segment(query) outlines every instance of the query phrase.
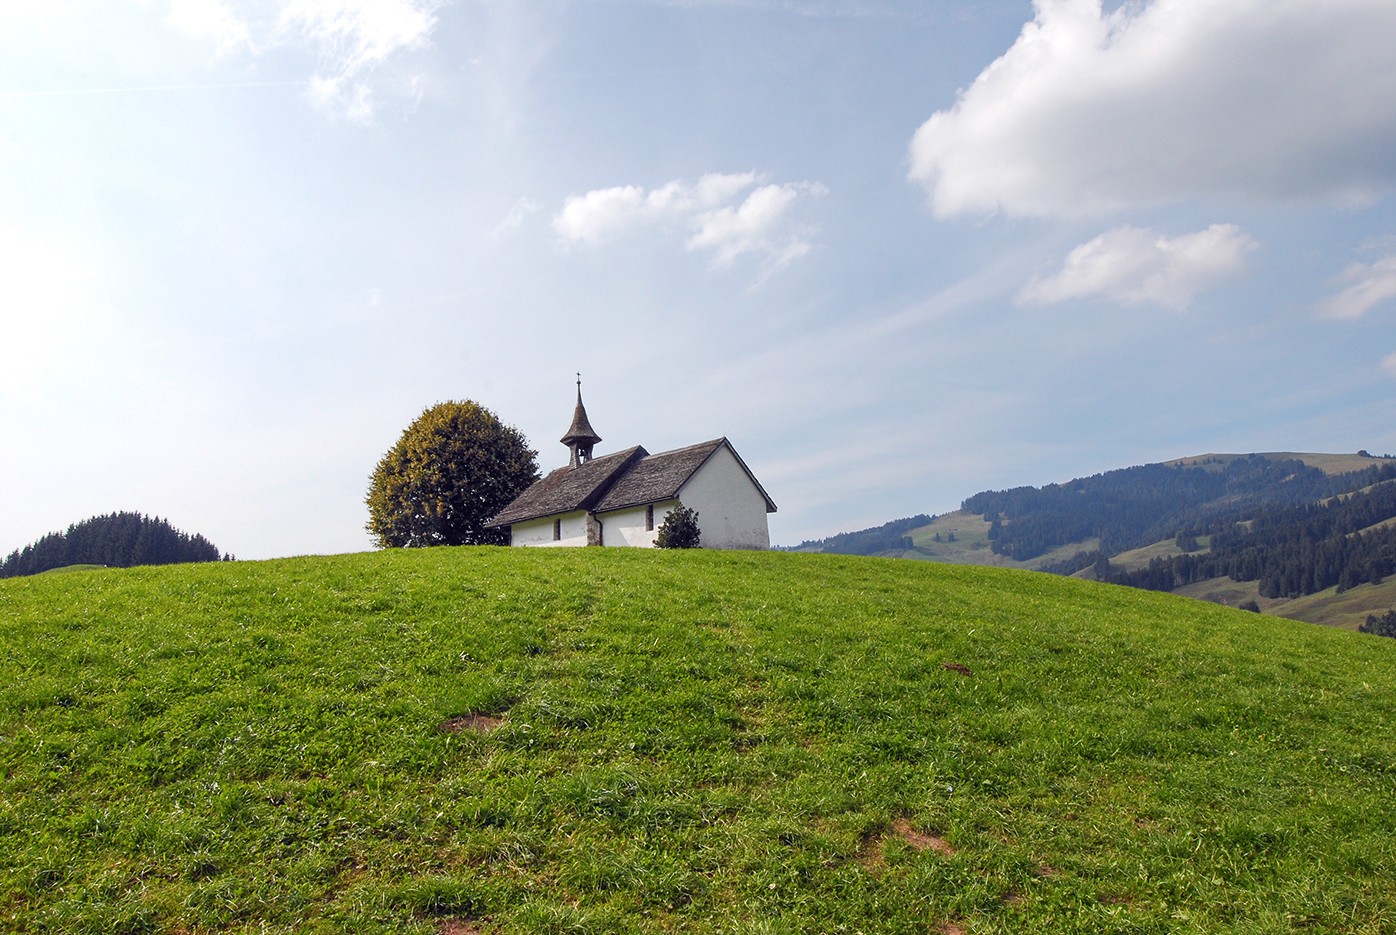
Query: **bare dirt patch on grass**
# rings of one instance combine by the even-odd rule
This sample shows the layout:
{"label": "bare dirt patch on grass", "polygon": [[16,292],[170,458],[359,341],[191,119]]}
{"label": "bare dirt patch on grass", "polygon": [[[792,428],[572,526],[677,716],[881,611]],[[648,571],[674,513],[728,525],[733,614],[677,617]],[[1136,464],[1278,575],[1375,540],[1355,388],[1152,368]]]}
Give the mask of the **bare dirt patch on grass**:
{"label": "bare dirt patch on grass", "polygon": [[437,920],[435,927],[437,935],[483,935],[484,930],[480,926],[473,922],[456,919]]}
{"label": "bare dirt patch on grass", "polygon": [[492,732],[502,724],[503,719],[497,716],[475,712],[450,718],[440,724],[437,729],[444,733],[457,734],[467,732],[486,734]]}
{"label": "bare dirt patch on grass", "polygon": [[886,845],[889,838],[896,837],[917,853],[929,851],[946,858],[955,856],[956,850],[948,841],[937,835],[917,830],[908,818],[895,819],[890,828],[882,833],[867,833],[859,847],[858,860],[869,872],[878,873],[886,866]]}
{"label": "bare dirt patch on grass", "polygon": [[944,857],[953,857],[956,852],[954,847],[942,837],[917,830],[912,825],[908,819],[900,818],[893,822],[891,830],[902,840],[916,851],[923,851],[930,850]]}

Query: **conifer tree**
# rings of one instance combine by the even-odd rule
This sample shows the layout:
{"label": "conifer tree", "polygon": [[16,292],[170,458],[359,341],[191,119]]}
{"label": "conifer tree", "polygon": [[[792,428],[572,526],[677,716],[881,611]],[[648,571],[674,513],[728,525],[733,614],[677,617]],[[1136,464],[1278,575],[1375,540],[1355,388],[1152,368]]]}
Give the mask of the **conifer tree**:
{"label": "conifer tree", "polygon": [[657,548],[674,549],[700,548],[701,533],[697,522],[698,512],[677,503],[675,507],[669,511],[659,529],[655,544]]}

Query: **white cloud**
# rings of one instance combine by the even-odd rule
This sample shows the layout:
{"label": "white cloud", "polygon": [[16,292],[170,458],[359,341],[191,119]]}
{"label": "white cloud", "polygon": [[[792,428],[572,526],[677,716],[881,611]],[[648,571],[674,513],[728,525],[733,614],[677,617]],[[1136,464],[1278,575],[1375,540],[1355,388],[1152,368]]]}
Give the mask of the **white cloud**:
{"label": "white cloud", "polygon": [[813,248],[803,229],[788,230],[784,225],[785,214],[800,194],[822,195],[826,192],[823,186],[805,184],[764,185],[753,191],[740,205],[723,207],[700,213],[697,218],[699,230],[686,242],[689,249],[711,248],[715,252],[714,263],[720,266],[730,265],[738,256],[750,254],[762,257],[768,272],[783,267],[807,254]]}
{"label": "white cloud", "polygon": [[227,54],[241,47],[252,49],[250,27],[246,20],[232,12],[222,0],[169,0],[170,8],[168,20],[171,25],[188,36],[213,42],[217,55]]}
{"label": "white cloud", "polygon": [[1046,279],[1034,279],[1017,296],[1021,304],[1047,304],[1095,296],[1127,304],[1149,304],[1173,310],[1185,309],[1196,295],[1220,283],[1243,268],[1246,255],[1257,247],[1255,240],[1232,224],[1215,224],[1201,231],[1172,238],[1151,230],[1129,226],[1115,228],[1070,251],[1060,271]]}
{"label": "white cloud", "polygon": [[[231,5],[221,0],[169,0],[169,24],[197,41],[211,41],[220,55],[243,49],[255,55],[276,47],[299,47],[315,56],[315,68],[307,83],[310,101],[327,112],[358,122],[371,122],[376,109],[374,72],[394,55],[426,45],[437,23],[436,12],[444,0],[256,0]],[[415,82],[408,81],[411,96],[419,93]]]}
{"label": "white cloud", "polygon": [[1351,283],[1348,287],[1320,304],[1317,310],[1320,317],[1353,320],[1360,318],[1380,303],[1396,298],[1396,254],[1378,260],[1370,264],[1354,263],[1344,271],[1342,279]]}
{"label": "white cloud", "polygon": [[800,182],[757,185],[762,179],[756,172],[732,174],[706,174],[695,183],[676,180],[648,191],[638,186],[611,187],[568,197],[553,220],[553,229],[568,243],[597,244],[628,229],[672,225],[689,230],[687,250],[711,250],[715,266],[728,266],[741,256],[750,255],[761,260],[766,275],[804,256],[812,249],[809,230],[791,221],[790,214],[800,196],[822,196],[827,190],[819,183]]}
{"label": "white cloud", "polygon": [[312,101],[332,111],[337,111],[360,123],[370,120],[374,114],[373,89],[367,77],[394,53],[424,45],[434,28],[440,0],[290,0],[283,5],[277,21],[280,27],[316,52],[322,65],[312,82]]}
{"label": "white cloud", "polygon": [[528,217],[540,210],[542,206],[534,200],[525,196],[516,200],[508,212],[490,232],[490,237],[496,239],[520,228]]}
{"label": "white cloud", "polygon": [[1384,358],[1381,364],[1382,369],[1391,376],[1396,378],[1396,352]]}
{"label": "white cloud", "polygon": [[1396,5],[1387,0],[1226,0],[1165,0],[1125,4],[1106,14],[1098,0],[1035,0],[1036,15],[1009,50],[985,69],[949,109],[936,113],[918,129],[910,145],[910,178],[926,187],[936,216],[1001,212],[1021,216],[1080,216],[1214,195],[1265,200],[1307,197],[1358,204],[1396,189],[1396,56],[1391,55],[1391,37],[1396,34]]}
{"label": "white cloud", "polygon": [[568,242],[596,243],[654,212],[644,190],[636,185],[595,190],[580,196],[569,196],[553,221],[553,229]]}

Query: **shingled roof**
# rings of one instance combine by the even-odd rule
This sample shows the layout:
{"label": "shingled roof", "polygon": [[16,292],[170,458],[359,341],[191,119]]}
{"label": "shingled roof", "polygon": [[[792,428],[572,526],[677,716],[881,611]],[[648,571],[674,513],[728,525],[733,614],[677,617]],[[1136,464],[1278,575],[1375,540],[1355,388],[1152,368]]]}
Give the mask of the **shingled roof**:
{"label": "shingled roof", "polygon": [[726,446],[765,500],[768,512],[776,512],[776,506],[726,439],[721,438],[653,455],[640,446],[572,466],[557,469],[534,484],[487,524],[492,528],[580,510],[603,512],[674,499],[685,484],[719,448]]}
{"label": "shingled roof", "polygon": [[580,510],[591,510],[629,466],[648,454],[642,446],[636,446],[626,450],[555,470],[533,484],[488,523],[487,527],[499,527],[538,518]]}
{"label": "shingled roof", "polygon": [[645,457],[619,478],[593,509],[600,512],[675,499],[681,488],[719,448],[726,446],[767,502],[767,512],[774,512],[777,508],[725,437]]}

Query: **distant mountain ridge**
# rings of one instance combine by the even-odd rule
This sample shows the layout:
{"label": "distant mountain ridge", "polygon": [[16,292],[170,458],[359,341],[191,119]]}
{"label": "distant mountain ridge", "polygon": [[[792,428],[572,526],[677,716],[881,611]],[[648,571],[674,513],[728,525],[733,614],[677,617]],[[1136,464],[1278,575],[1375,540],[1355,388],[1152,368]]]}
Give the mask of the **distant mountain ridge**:
{"label": "distant mountain ridge", "polygon": [[1173,592],[1296,618],[1354,628],[1396,605],[1396,460],[1390,455],[1273,452],[1248,454],[1208,454],[1115,470],[1058,484],[981,492],[964,500],[961,510],[940,517],[919,516],[799,545],[798,550],[899,557],[954,563],[1018,567]]}

